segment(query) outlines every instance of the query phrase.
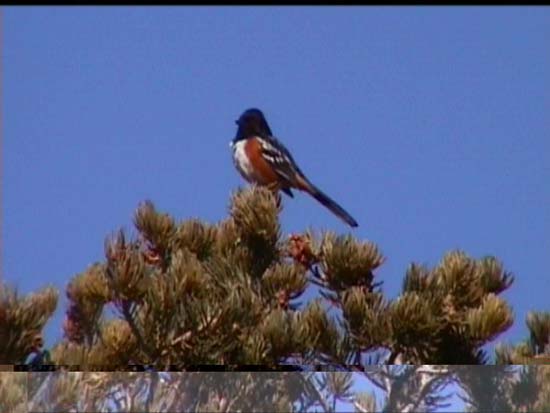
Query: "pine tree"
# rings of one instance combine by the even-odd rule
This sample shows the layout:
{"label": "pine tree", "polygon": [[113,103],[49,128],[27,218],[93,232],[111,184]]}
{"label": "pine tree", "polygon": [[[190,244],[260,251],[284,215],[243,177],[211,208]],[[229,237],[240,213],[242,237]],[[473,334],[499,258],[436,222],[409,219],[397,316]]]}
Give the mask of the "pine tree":
{"label": "pine tree", "polygon": [[526,323],[529,333],[529,338],[515,346],[501,344],[495,348],[497,366],[493,366],[489,369],[471,368],[465,368],[461,369],[458,376],[466,394],[465,399],[472,411],[517,412],[550,412],[550,312],[530,312],[527,316]]}
{"label": "pine tree", "polygon": [[[134,408],[161,406],[209,411],[260,410],[275,406],[285,412],[289,407],[333,409],[338,400],[352,403],[358,411],[370,411],[378,404],[373,395],[351,393],[352,373],[364,375],[387,394],[384,407],[401,411],[430,410],[444,404],[446,398],[438,396],[442,388],[457,376],[449,366],[457,364],[486,364],[489,358],[483,348],[511,326],[513,319],[510,307],[500,295],[512,285],[513,278],[495,257],[472,258],[462,251],[451,251],[432,269],[413,263],[406,272],[401,293],[394,301],[385,296],[375,272],[386,260],[375,243],[329,232],[282,235],[279,220],[282,199],[262,187],[253,187],[233,193],[228,218],[215,225],[193,219],[179,222],[147,201],[138,207],[134,217],[136,236],[119,231],[105,242],[105,260],[90,266],[71,280],[66,292],[69,302],[62,341],[51,349],[51,358],[56,365],[78,366],[84,373],[57,376],[35,375],[31,395],[38,402],[47,398],[45,380],[54,380],[64,398],[59,404],[68,411],[84,393],[89,395],[90,409],[120,404]],[[29,345],[56,307],[56,293],[51,289],[21,300],[2,287],[0,326],[11,338],[0,346],[0,358],[7,363],[21,362],[29,353]],[[278,369],[282,364],[330,366],[336,373],[308,374],[279,373],[261,380],[254,374],[244,372],[223,383],[198,381],[193,372],[181,377],[161,376],[160,370],[194,371],[200,365],[224,365],[233,371],[244,365],[261,365],[263,369]],[[129,365],[149,366],[150,375],[127,372]],[[264,405],[255,397],[256,405],[249,405],[252,395],[276,394]],[[305,301],[304,292],[314,287],[318,290],[317,298]],[[387,366],[374,372],[364,372],[364,365]],[[33,358],[39,365],[44,352]]]}

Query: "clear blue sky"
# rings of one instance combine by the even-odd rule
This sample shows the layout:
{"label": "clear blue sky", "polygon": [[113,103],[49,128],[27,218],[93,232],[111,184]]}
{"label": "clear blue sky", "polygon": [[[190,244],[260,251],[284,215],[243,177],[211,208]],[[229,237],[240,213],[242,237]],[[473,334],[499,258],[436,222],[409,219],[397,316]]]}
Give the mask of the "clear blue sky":
{"label": "clear blue sky", "polygon": [[[264,110],[275,134],[285,143],[310,179],[343,205],[361,224],[352,234],[377,243],[389,261],[377,272],[391,298],[399,291],[405,270],[411,260],[434,266],[451,249],[459,248],[474,256],[495,255],[516,275],[516,282],[505,296],[513,306],[518,322],[502,339],[516,341],[525,337],[524,318],[528,310],[549,310],[550,183],[550,9],[530,7],[312,7],[168,7],[156,8],[134,7],[4,7],[3,48],[3,273],[5,279],[25,293],[51,283],[63,289],[71,277],[102,257],[105,237],[121,226],[131,229],[132,215],[139,202],[147,198],[179,219],[197,217],[214,222],[226,217],[229,194],[244,183],[232,165],[228,144],[235,132],[234,120],[245,109],[254,105]],[[350,230],[315,201],[302,194],[293,200],[285,198],[282,225],[286,233],[300,231],[310,226],[344,233]],[[65,300],[48,329],[48,343],[60,337]]]}

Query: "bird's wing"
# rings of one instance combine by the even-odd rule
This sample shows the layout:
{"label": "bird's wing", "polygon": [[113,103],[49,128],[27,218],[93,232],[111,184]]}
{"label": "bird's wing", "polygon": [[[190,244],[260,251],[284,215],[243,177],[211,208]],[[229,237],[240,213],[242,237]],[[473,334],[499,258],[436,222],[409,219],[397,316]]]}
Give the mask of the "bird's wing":
{"label": "bird's wing", "polygon": [[261,138],[262,150],[262,156],[273,168],[276,173],[287,183],[292,186],[297,186],[297,180],[306,180],[304,175],[294,160],[287,148],[278,140],[272,136],[265,136]]}
{"label": "bird's wing", "polygon": [[352,227],[357,227],[358,225],[354,218],[337,203],[309,181],[300,169],[289,152],[282,143],[272,136],[264,136],[261,140],[261,154],[264,159],[282,179],[286,185],[306,191],[322,204]]}

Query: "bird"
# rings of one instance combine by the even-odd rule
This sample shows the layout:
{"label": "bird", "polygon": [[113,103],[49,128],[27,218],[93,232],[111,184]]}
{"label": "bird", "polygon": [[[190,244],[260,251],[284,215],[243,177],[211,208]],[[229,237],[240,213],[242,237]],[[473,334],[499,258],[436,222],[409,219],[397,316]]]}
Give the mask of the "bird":
{"label": "bird", "polygon": [[358,223],[348,212],[311,182],[301,170],[288,149],[274,136],[263,112],[257,108],[251,108],[244,111],[236,121],[237,127],[236,135],[230,143],[234,165],[245,180],[258,185],[267,187],[275,192],[281,191],[290,197],[294,197],[292,189],[306,192],[328,209],[352,228],[357,227]]}

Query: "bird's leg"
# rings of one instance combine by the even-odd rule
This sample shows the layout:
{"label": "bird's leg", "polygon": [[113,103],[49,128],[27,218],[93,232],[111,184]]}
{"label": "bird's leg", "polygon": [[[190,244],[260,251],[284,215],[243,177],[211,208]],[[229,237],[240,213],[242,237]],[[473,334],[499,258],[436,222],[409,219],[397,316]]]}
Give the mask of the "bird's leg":
{"label": "bird's leg", "polygon": [[275,181],[270,183],[269,183],[266,185],[268,189],[274,193],[278,193],[280,188],[280,186],[279,182]]}
{"label": "bird's leg", "polygon": [[272,192],[275,198],[277,207],[280,208],[281,206],[282,198],[281,200],[280,190],[280,186],[279,182],[275,181],[270,183],[266,185],[268,189]]}
{"label": "bird's leg", "polygon": [[274,194],[276,202],[276,207],[280,209],[282,205],[282,200],[281,193],[279,192],[275,192]]}

